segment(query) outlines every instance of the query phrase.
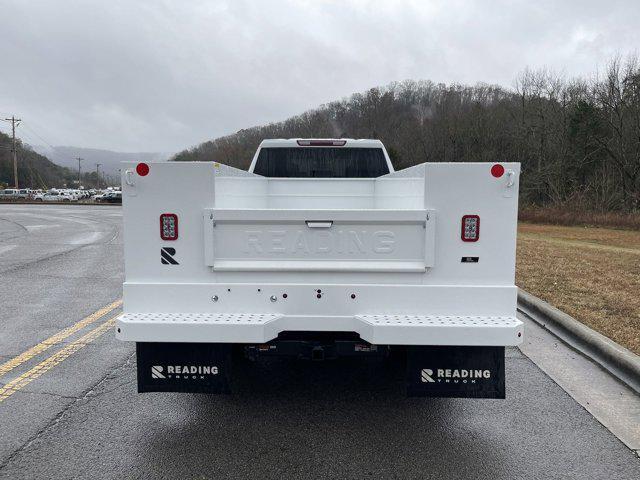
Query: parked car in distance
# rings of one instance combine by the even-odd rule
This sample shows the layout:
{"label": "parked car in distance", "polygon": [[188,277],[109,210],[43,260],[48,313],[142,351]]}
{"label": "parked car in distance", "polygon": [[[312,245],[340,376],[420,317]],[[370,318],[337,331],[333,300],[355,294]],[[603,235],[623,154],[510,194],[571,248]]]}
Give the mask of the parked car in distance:
{"label": "parked car in distance", "polygon": [[81,189],[77,189],[72,191],[72,193],[76,196],[78,200],[81,200],[89,197],[89,193],[87,190]]}
{"label": "parked car in distance", "polygon": [[70,202],[76,199],[66,192],[54,190],[51,190],[40,196],[35,196],[35,201],[44,202]]}
{"label": "parked car in distance", "polygon": [[103,203],[122,203],[122,193],[119,191],[109,191],[111,192],[106,192],[99,201]]}
{"label": "parked car in distance", "polygon": [[66,196],[71,200],[76,201],[80,198],[79,195],[76,190],[66,189],[62,189],[64,190],[58,190],[58,192]]}
{"label": "parked car in distance", "polygon": [[19,190],[15,189],[5,189],[2,191],[0,191],[0,198],[5,198],[3,199],[10,198],[18,198]]}

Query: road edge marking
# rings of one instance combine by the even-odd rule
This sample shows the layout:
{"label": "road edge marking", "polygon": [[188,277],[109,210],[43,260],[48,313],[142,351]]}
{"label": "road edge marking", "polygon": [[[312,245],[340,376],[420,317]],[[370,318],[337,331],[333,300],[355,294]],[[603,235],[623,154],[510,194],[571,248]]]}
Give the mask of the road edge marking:
{"label": "road edge marking", "polygon": [[0,403],[1,403],[15,393],[57,365],[61,363],[72,355],[92,342],[109,329],[115,326],[116,315],[93,329],[83,336],[67,345],[50,356],[29,370],[0,388]]}
{"label": "road edge marking", "polygon": [[4,375],[39,354],[58,344],[73,334],[90,324],[93,323],[112,311],[122,305],[122,299],[119,299],[89,315],[81,320],[55,334],[20,354],[1,364],[0,365],[0,376]]}

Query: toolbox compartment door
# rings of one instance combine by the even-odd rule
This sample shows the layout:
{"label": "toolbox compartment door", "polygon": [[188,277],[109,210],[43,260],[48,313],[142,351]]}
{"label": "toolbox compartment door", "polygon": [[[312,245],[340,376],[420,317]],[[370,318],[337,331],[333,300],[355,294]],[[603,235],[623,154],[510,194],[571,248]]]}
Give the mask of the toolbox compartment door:
{"label": "toolbox compartment door", "polygon": [[204,233],[205,263],[215,271],[312,271],[335,272],[423,272],[434,265],[435,210],[380,210],[370,209],[354,210],[211,209],[204,210]]}

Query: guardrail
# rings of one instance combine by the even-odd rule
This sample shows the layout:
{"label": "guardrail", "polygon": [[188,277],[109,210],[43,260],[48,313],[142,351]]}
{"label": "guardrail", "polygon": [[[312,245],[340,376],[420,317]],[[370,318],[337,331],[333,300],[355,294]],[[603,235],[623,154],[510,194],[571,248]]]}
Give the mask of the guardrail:
{"label": "guardrail", "polygon": [[581,323],[572,317],[542,300],[520,289],[518,293],[518,310],[576,350],[591,359],[640,394],[640,357],[617,343]]}

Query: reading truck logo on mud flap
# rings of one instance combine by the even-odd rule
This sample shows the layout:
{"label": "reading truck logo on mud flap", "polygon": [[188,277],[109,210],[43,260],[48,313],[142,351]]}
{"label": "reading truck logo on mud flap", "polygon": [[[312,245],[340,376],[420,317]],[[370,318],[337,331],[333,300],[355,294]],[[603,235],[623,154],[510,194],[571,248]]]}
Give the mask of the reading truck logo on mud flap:
{"label": "reading truck logo on mud flap", "polygon": [[220,372],[217,366],[187,365],[169,365],[165,367],[160,365],[155,365],[151,367],[151,377],[155,379],[163,379],[167,378],[172,379],[205,379],[206,376],[211,375],[216,375]]}
{"label": "reading truck logo on mud flap", "polygon": [[430,369],[421,369],[421,382],[426,383],[468,383],[475,384],[477,380],[490,379],[491,377],[491,371],[487,369],[436,369],[434,375],[434,370]]}

